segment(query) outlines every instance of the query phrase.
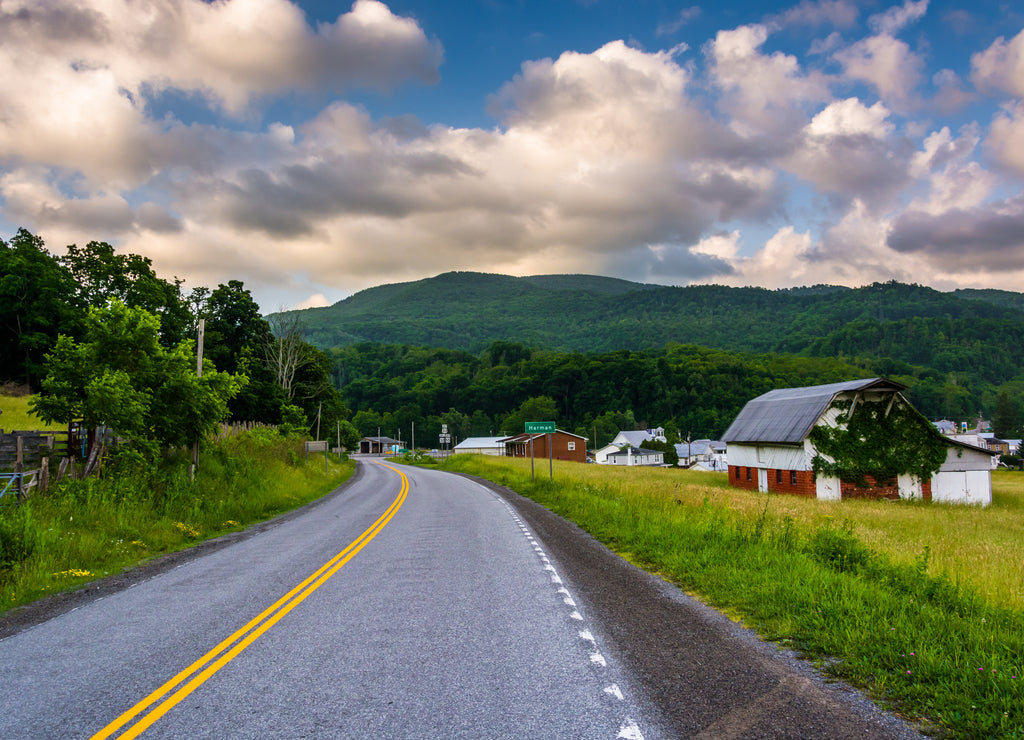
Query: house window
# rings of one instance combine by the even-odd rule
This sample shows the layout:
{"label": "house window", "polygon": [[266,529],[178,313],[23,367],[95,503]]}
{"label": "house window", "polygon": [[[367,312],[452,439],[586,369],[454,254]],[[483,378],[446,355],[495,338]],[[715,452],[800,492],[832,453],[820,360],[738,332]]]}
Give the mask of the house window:
{"label": "house window", "polygon": [[574,451],[575,449],[575,441],[568,441],[567,443],[567,447],[568,451]]}
{"label": "house window", "polygon": [[747,482],[752,480],[752,475],[751,468],[748,466],[746,469],[746,478]]}
{"label": "house window", "polygon": [[798,485],[797,484],[797,471],[791,469],[790,474],[790,484],[794,486]]}
{"label": "house window", "polygon": [[781,469],[777,469],[776,472],[776,480],[777,484],[782,484],[783,482],[783,474]]}

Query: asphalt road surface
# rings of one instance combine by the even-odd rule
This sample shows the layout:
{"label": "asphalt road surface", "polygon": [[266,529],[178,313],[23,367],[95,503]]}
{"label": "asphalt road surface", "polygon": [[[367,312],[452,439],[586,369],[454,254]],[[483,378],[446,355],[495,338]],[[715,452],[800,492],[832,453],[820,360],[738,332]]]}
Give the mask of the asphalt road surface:
{"label": "asphalt road surface", "polygon": [[5,616],[0,625],[0,738],[553,738],[913,738],[916,732],[847,689],[821,681],[808,668],[672,588],[619,559],[573,525],[504,489],[459,476],[363,459],[353,480],[334,494],[290,515],[64,597]]}

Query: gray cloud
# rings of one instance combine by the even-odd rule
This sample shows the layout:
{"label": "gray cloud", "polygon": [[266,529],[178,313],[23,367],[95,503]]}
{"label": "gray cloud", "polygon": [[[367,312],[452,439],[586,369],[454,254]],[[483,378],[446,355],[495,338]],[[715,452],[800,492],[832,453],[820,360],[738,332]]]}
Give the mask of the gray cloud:
{"label": "gray cloud", "polygon": [[967,271],[989,271],[995,268],[1013,270],[1024,269],[1024,197],[1011,200],[988,204],[969,209],[954,209],[936,215],[915,211],[903,213],[893,223],[887,241],[889,247],[901,253],[922,253],[946,268]]}
{"label": "gray cloud", "polygon": [[782,27],[801,25],[816,27],[823,25],[829,25],[839,28],[850,28],[857,22],[859,11],[856,5],[848,0],[802,0],[799,4],[780,14],[769,16],[765,21],[773,26]]}
{"label": "gray cloud", "polygon": [[38,41],[61,43],[74,40],[86,40],[96,43],[107,42],[110,37],[110,31],[102,14],[87,7],[43,3],[33,7],[20,7],[14,13],[0,14],[0,36],[23,39],[30,37]]}

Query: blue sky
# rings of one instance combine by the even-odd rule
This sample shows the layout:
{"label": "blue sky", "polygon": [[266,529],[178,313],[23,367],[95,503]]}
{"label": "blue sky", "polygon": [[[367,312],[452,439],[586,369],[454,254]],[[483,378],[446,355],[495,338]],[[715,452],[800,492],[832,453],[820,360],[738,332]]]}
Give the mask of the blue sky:
{"label": "blue sky", "polygon": [[265,310],[332,303],[364,287],[425,277],[455,269],[519,274],[588,273],[673,285],[707,282],[775,288],[822,283],[856,285],[892,278],[940,287],[1024,287],[1024,12],[1011,2],[805,0],[795,3],[740,2],[721,4],[592,0],[351,3],[277,0],[80,0],[4,0],[0,10],[0,105],[0,239],[26,226],[59,253],[66,244],[102,240],[152,259],[160,275],[182,277],[190,287],[243,279]]}

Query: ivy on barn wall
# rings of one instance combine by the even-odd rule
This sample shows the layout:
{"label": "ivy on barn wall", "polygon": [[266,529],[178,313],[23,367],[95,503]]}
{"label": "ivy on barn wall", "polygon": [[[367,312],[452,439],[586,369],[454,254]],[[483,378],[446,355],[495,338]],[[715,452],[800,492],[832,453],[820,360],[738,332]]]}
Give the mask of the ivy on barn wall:
{"label": "ivy on barn wall", "polygon": [[839,412],[835,426],[821,425],[814,427],[809,436],[817,451],[811,462],[815,474],[838,477],[864,488],[874,485],[884,485],[901,474],[910,474],[923,481],[929,479],[946,460],[948,443],[935,429],[932,424],[898,396],[894,401],[838,401],[831,406]]}

